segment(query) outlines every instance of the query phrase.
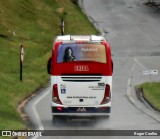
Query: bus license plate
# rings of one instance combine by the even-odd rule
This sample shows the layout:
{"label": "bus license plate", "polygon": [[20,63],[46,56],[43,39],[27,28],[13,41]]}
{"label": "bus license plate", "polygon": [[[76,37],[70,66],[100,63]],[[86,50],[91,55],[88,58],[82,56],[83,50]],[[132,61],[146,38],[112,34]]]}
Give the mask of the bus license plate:
{"label": "bus license plate", "polygon": [[86,108],[77,108],[77,112],[86,112]]}

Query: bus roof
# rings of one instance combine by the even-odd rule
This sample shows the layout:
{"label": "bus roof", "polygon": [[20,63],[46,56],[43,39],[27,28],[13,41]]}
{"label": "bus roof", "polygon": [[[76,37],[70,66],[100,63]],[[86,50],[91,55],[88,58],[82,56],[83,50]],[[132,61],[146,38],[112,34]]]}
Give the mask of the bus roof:
{"label": "bus roof", "polygon": [[67,42],[80,41],[84,41],[95,42],[96,41],[97,42],[106,41],[104,37],[103,36],[89,35],[67,35],[63,36],[57,36],[57,37],[55,41]]}

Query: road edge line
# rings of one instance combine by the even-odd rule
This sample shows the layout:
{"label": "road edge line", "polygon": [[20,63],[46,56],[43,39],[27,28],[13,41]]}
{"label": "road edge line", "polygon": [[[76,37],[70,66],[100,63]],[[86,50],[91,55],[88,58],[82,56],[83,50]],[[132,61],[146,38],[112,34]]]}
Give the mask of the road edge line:
{"label": "road edge line", "polygon": [[[44,130],[44,128],[39,116],[39,115],[36,109],[36,106],[40,101],[41,100],[47,95],[49,94],[50,90],[48,90],[47,93],[44,94],[37,99],[33,104],[32,110],[33,110],[35,116],[37,121],[38,121],[39,125],[38,123],[38,130]],[[44,90],[44,92],[45,92],[45,91]]]}

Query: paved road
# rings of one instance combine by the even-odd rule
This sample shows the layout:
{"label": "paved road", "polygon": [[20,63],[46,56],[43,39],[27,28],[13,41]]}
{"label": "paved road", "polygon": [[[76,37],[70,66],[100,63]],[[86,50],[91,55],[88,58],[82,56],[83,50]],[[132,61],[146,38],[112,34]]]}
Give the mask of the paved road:
{"label": "paved road", "polygon": [[[25,110],[31,119],[37,129],[53,130],[64,129],[74,129],[81,130],[79,129],[90,130],[107,129],[114,130],[125,130],[130,129],[137,130],[141,129],[152,130],[160,130],[160,117],[157,113],[152,110],[145,104],[141,102],[136,98],[134,90],[134,86],[140,83],[147,81],[156,81],[160,80],[160,76],[144,76],[143,71],[147,69],[156,69],[160,71],[160,28],[160,20],[159,13],[154,9],[148,8],[150,7],[146,7],[141,3],[145,0],[83,0],[82,7],[89,17],[93,24],[103,32],[105,36],[110,43],[111,44],[114,64],[113,87],[113,91],[112,112],[110,118],[101,118],[83,119],[83,121],[75,119],[64,119],[60,121],[56,120],[52,122],[51,111],[50,107],[51,95],[49,92],[49,88],[43,90],[38,97],[36,97],[29,102],[25,108]],[[54,138],[59,139],[68,138],[72,139],[76,137],[47,137],[45,138]],[[108,138],[136,138],[134,137],[121,137],[109,136]],[[105,138],[107,137],[85,137],[86,138]],[[157,137],[148,137],[151,138],[159,138]],[[84,137],[77,137],[79,139]]]}

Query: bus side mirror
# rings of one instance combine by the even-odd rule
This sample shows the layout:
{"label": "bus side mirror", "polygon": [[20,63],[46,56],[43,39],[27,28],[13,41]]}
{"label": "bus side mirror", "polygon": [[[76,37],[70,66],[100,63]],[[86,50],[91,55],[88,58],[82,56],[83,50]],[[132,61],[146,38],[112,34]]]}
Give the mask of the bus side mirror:
{"label": "bus side mirror", "polygon": [[113,72],[113,60],[111,60],[112,64],[112,74]]}
{"label": "bus side mirror", "polygon": [[51,74],[52,64],[52,58],[51,56],[48,60],[47,67],[48,74]]}

